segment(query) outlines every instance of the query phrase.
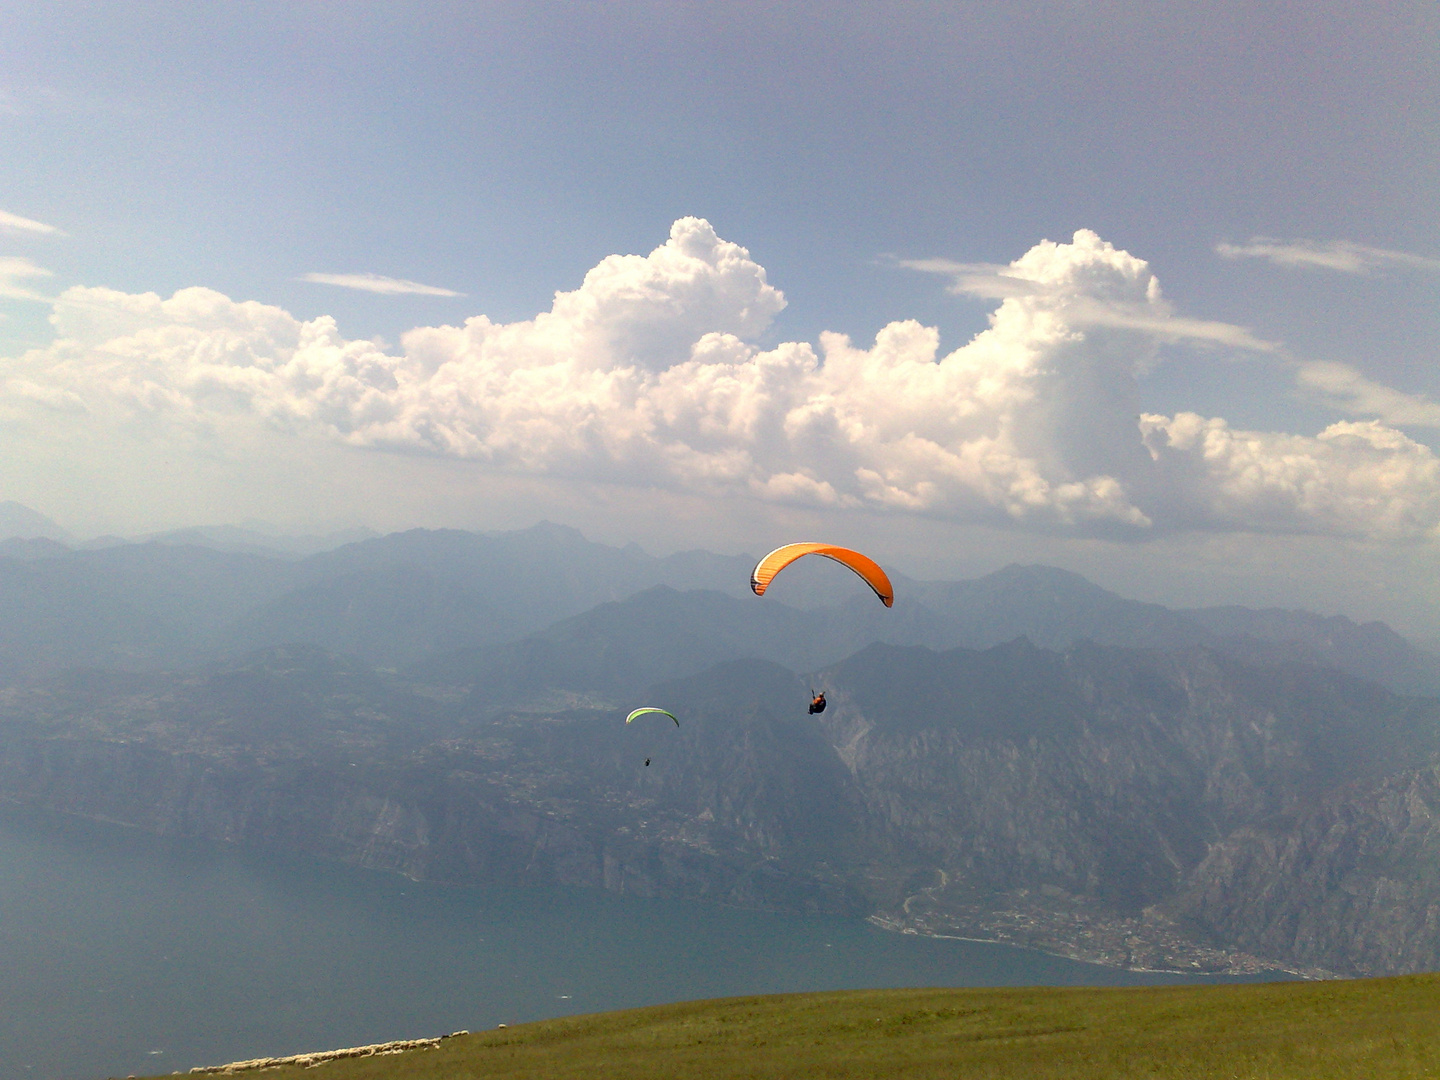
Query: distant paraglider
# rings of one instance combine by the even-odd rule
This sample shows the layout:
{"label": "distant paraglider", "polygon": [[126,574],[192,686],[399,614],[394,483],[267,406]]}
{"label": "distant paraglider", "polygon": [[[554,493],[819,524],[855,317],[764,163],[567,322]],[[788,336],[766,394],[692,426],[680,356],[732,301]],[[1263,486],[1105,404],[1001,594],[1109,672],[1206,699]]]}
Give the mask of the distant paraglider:
{"label": "distant paraglider", "polygon": [[678,719],[674,714],[662,709],[651,707],[645,707],[635,710],[628,715],[625,722],[629,724],[638,717],[651,713],[664,715],[672,719],[677,727],[681,726]]}
{"label": "distant paraglider", "polygon": [[801,557],[811,554],[821,555],[848,567],[868,584],[887,608],[893,606],[894,590],[889,578],[878,564],[863,554],[846,548],[820,543],[794,543],[777,548],[759,560],[751,574],[751,589],[758,596],[763,596],[770,583],[779,572]]}
{"label": "distant paraglider", "polygon": [[821,713],[825,711],[827,704],[825,693],[823,691],[814,695],[809,706],[809,714],[813,715]]}
{"label": "distant paraglider", "polygon": [[[627,717],[625,722],[627,725],[639,717],[649,714],[659,714],[670,718],[678,728],[680,724],[678,718],[667,710],[651,707],[642,707],[631,712]],[[651,758],[647,756],[644,762],[645,767],[649,767],[651,763]]]}

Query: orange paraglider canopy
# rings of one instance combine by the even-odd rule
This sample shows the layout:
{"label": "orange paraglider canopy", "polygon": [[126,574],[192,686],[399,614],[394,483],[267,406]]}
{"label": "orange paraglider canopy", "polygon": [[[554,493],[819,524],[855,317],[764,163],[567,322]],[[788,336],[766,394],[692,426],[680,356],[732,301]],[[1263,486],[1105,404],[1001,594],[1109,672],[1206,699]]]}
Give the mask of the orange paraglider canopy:
{"label": "orange paraglider canopy", "polygon": [[892,585],[888,577],[878,564],[863,554],[846,548],[820,543],[797,543],[783,546],[767,554],[756,564],[751,576],[751,588],[757,596],[763,595],[774,577],[789,564],[806,555],[813,554],[821,555],[847,566],[864,580],[874,591],[886,607],[893,607],[894,595]]}

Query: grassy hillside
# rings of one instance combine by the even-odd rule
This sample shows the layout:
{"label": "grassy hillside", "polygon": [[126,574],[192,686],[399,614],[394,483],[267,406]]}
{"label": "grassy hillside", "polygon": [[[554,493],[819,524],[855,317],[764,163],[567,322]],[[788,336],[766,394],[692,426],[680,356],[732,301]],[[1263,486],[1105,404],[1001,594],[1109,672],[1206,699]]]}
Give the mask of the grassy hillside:
{"label": "grassy hillside", "polygon": [[[691,1078],[870,1077],[1065,1080],[1119,1077],[1230,1078],[1414,1078],[1440,1075],[1440,975],[1376,980],[1245,985],[1209,988],[909,990],[861,991],[706,1001],[548,1021],[447,1039],[430,1049],[324,1063],[325,1080],[464,1078],[574,1078],[629,1080]],[[267,1077],[302,1076],[304,1067],[288,1066],[264,1072]]]}

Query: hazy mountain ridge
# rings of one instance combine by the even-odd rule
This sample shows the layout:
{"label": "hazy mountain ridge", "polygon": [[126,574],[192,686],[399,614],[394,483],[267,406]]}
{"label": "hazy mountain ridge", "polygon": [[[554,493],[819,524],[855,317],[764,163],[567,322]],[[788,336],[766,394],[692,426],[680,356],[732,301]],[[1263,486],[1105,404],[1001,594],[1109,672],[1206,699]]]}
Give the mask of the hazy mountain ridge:
{"label": "hazy mountain ridge", "polygon": [[[477,708],[514,706],[533,694],[553,687],[617,697],[637,694],[653,683],[690,676],[722,662],[744,659],[766,659],[794,671],[813,670],[848,654],[855,631],[843,612],[823,609],[801,610],[770,600],[763,602],[702,590],[681,591],[660,584],[621,600],[607,602],[515,642],[436,655],[409,670],[417,678],[469,685]],[[902,616],[928,612],[912,602],[901,609],[900,629],[913,624]]]}
{"label": "hazy mountain ridge", "polygon": [[1304,611],[1277,609],[1252,609],[1232,606],[1185,610],[1179,613],[1205,627],[1239,655],[1268,661],[1295,660],[1329,666],[1382,683],[1402,693],[1440,694],[1440,657],[1417,647],[1382,622],[1356,623],[1344,616],[1320,616]]}
{"label": "hazy mountain ridge", "polygon": [[217,526],[198,526],[167,530],[139,537],[135,542],[183,546],[198,546],[226,552],[300,558],[332,550],[345,545],[374,538],[381,534],[367,528],[349,528],[321,535],[293,535],[260,525],[248,526],[221,525]]}
{"label": "hazy mountain ridge", "polygon": [[34,560],[0,559],[0,680],[15,682],[74,666],[152,669],[187,666],[215,653],[219,629],[238,617],[258,598],[283,594],[289,583],[289,565],[281,560],[194,548],[143,544],[83,551]]}
{"label": "hazy mountain ridge", "polygon": [[[300,559],[150,542],[79,551],[27,539],[0,569],[0,797],[186,836],[315,854],[437,880],[547,882],[785,907],[871,913],[893,927],[993,936],[1117,963],[1226,965],[1240,948],[1281,962],[1359,972],[1419,969],[1435,954],[1437,844],[1427,777],[1436,753],[1437,703],[1398,696],[1356,675],[1411,689],[1439,683],[1440,662],[1383,626],[1295,612],[1206,609],[1186,613],[1124,599],[1062,569],[1012,566],[972,582],[898,582],[896,607],[886,610],[845,570],[821,559],[795,565],[759,600],[748,592],[749,559],[690,552],[659,559],[548,525],[499,536],[421,530],[363,541]],[[686,717],[682,730],[619,723],[638,704],[666,705]],[[833,707],[815,722],[802,709],[813,686],[829,691]]]}
{"label": "hazy mountain ridge", "polygon": [[170,543],[119,544],[93,550],[46,550],[47,557],[35,558],[28,547],[7,559],[0,551],[0,622],[12,626],[12,638],[0,646],[0,679],[11,682],[77,665],[156,669],[188,665],[273,645],[308,642],[384,665],[410,664],[429,652],[514,640],[607,600],[618,599],[654,585],[724,584],[738,595],[748,579],[749,560],[692,552],[657,559],[640,552],[590,543],[573,530],[544,524],[524,531],[490,536],[462,532],[418,530],[355,543],[300,559]]}
{"label": "hazy mountain ridge", "polygon": [[[1023,635],[1044,648],[1063,649],[1082,639],[1126,647],[1175,649],[1205,644],[1247,656],[1330,665],[1407,692],[1440,692],[1440,658],[1423,652],[1384,626],[1294,612],[1253,612],[1233,608],[1180,612],[1119,597],[1074,574],[1053,568],[1011,566],[974,581],[925,583],[895,576],[899,597],[893,610],[882,609],[846,571],[829,563],[798,564],[776,581],[762,604],[748,594],[749,557],[690,552],[655,559],[634,546],[619,549],[588,541],[573,529],[544,523],[530,529],[490,536],[449,530],[417,530],[364,540],[303,558],[156,542],[74,551],[20,541],[8,558],[0,549],[0,610],[11,634],[0,641],[0,682],[13,682],[75,665],[163,670],[277,645],[308,642],[382,666],[404,667],[467,649],[506,645],[541,632],[558,641],[555,624],[660,585],[683,592],[709,589],[750,605],[744,615],[726,615],[726,635],[755,638],[756,647],[714,653],[708,661],[771,654],[797,671],[825,665],[875,642],[983,649]],[[683,664],[649,672],[649,680],[686,674]],[[616,633],[644,636],[643,619]],[[805,613],[776,618],[777,605]],[[796,629],[789,638],[776,631],[786,620]]]}
{"label": "hazy mountain ridge", "polygon": [[[497,705],[524,700],[519,686],[544,684],[607,693],[638,689],[652,681],[683,676],[722,660],[765,657],[797,671],[816,670],[877,642],[942,649],[958,647],[982,649],[1023,636],[1042,647],[1064,650],[1082,640],[1130,648],[1183,649],[1202,645],[1249,660],[1278,664],[1292,662],[1328,667],[1381,682],[1392,675],[1392,688],[1414,693],[1440,688],[1440,658],[1421,651],[1381,624],[1358,625],[1346,619],[1290,611],[1264,642],[1248,633],[1216,634],[1184,613],[1120,598],[1073,574],[1052,568],[1012,566],[976,581],[938,584],[910,583],[911,595],[898,598],[893,609],[880,608],[869,594],[853,595],[840,606],[796,609],[782,603],[773,591],[763,599],[658,586],[564,619],[515,643],[433,654],[411,670],[493,691]],[[1228,609],[1228,625],[1240,629],[1274,620],[1273,613]]]}
{"label": "hazy mountain ridge", "polygon": [[1100,587],[1077,574],[1053,567],[1011,565],[983,577],[968,581],[931,583],[921,591],[921,601],[947,619],[953,640],[936,646],[981,648],[1023,636],[1044,648],[1064,648],[1081,639],[1125,647],[1173,649],[1212,643],[1216,635],[1183,615],[1157,604],[1128,600]]}
{"label": "hazy mountain ridge", "polygon": [[1440,657],[1417,647],[1381,622],[1358,624],[1343,616],[1323,616],[1304,611],[1273,609],[1254,610],[1237,606],[1180,610],[1122,598],[1071,572],[1052,567],[1012,565],[973,581],[922,584],[917,596],[945,622],[947,637],[906,642],[940,648],[959,646],[983,648],[1022,636],[1045,648],[1064,649],[1081,640],[1122,647],[1173,650],[1205,645],[1262,663],[1298,662],[1330,667],[1384,684],[1401,693],[1440,694]]}
{"label": "hazy mountain ridge", "polygon": [[[1271,870],[1254,849],[1308,864],[1333,827],[1287,830],[1285,822],[1321,820],[1337,797],[1394,788],[1436,766],[1440,703],[1396,696],[1365,682],[1300,664],[1261,670],[1206,648],[1171,654],[1084,644],[1059,654],[1021,640],[981,652],[875,645],[815,675],[834,703],[817,721],[802,712],[810,687],[778,664],[740,659],[653,687],[631,698],[675,709],[685,722],[625,725],[621,708],[499,711],[464,688],[410,682],[309,646],[267,650],[245,661],[176,674],[77,673],[0,693],[0,789],[4,798],[150,829],[273,850],[301,851],[434,880],[567,884],[794,909],[876,913],[897,927],[1005,938],[1111,962],[1222,966],[1237,948],[1282,962],[1350,971],[1414,970],[1436,945],[1423,924],[1397,936],[1395,904],[1440,904],[1432,866],[1440,836],[1382,819],[1367,827],[1371,852],[1388,843],[1393,865],[1384,880],[1410,882],[1404,894],[1377,885],[1364,859],[1347,864],[1347,891],[1375,899],[1343,910],[1348,939],[1327,921],[1338,900],[1322,885],[1277,892],[1290,863]],[[1298,924],[1331,928],[1295,939]]]}

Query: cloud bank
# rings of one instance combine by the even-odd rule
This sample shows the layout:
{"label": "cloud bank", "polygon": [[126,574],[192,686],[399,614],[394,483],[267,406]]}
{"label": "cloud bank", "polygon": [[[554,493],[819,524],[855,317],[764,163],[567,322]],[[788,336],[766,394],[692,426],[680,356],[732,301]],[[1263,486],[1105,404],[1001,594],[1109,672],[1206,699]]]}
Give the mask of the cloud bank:
{"label": "cloud bank", "polygon": [[1376,421],[1337,423],[1316,436],[1233,430],[1224,420],[1191,414],[1139,415],[1136,378],[1155,363],[1158,343],[1190,340],[1212,349],[1270,350],[1242,328],[1176,316],[1146,263],[1083,229],[1068,243],[1042,242],[1006,267],[966,268],[957,286],[1000,300],[985,331],[943,356],[936,331],[912,321],[890,323],[868,348],[832,333],[810,343],[759,344],[786,301],[745,248],[719,238],[706,221],[686,217],[649,256],[609,256],[533,320],[499,324],[479,315],[458,326],[421,327],[405,334],[397,351],[342,336],[331,317],[302,322],[280,309],[192,287],[165,299],[98,288],[68,288],[54,304],[55,343],[4,365],[11,400],[204,427],[223,417],[255,417],[280,430],[317,432],[355,446],[461,457],[501,470],[839,508],[864,508],[1035,528],[1141,536],[1188,528],[1334,534],[1399,539],[1434,535],[1440,519],[1440,461],[1427,447]]}
{"label": "cloud bank", "polygon": [[1299,385],[1322,402],[1349,414],[1371,416],[1391,424],[1411,427],[1440,428],[1440,404],[1420,395],[1409,394],[1370,380],[1351,366],[1333,361],[1310,361],[1297,365],[1296,375]]}
{"label": "cloud bank", "polygon": [[297,280],[312,283],[326,284],[385,295],[423,295],[449,297],[458,297],[464,295],[442,287],[432,286],[408,280],[391,278],[371,273],[346,274],[306,273]]}
{"label": "cloud bank", "polygon": [[65,236],[57,227],[0,210],[0,233],[19,235],[41,236],[46,235]]}
{"label": "cloud bank", "polygon": [[[1260,352],[1275,352],[1276,344],[1256,338],[1246,329],[1232,324],[1179,317],[1161,295],[1158,281],[1150,275],[1144,296],[1126,295],[1112,291],[1107,295],[1081,295],[1074,287],[1075,282],[1063,273],[1057,275],[1045,263],[1055,263],[1061,248],[1075,247],[1044,241],[1019,261],[1006,265],[956,262],[944,259],[899,260],[898,266],[951,277],[950,293],[987,299],[1044,298],[1065,308],[1067,319],[1075,326],[1099,325],[1145,331],[1164,341],[1204,343]],[[1089,230],[1076,234],[1076,245],[1099,240]],[[1065,262],[1065,255],[1060,253],[1058,261]]]}
{"label": "cloud bank", "polygon": [[25,257],[2,256],[0,260],[0,298],[48,302],[52,299],[36,292],[23,283],[29,280],[53,276],[51,272],[35,264]]}
{"label": "cloud bank", "polygon": [[1260,258],[1282,266],[1318,268],[1354,274],[1364,274],[1389,267],[1440,272],[1440,259],[1363,245],[1349,241],[1320,242],[1309,240],[1284,241],[1265,237],[1255,237],[1243,245],[1221,243],[1216,246],[1217,253],[1226,258]]}

